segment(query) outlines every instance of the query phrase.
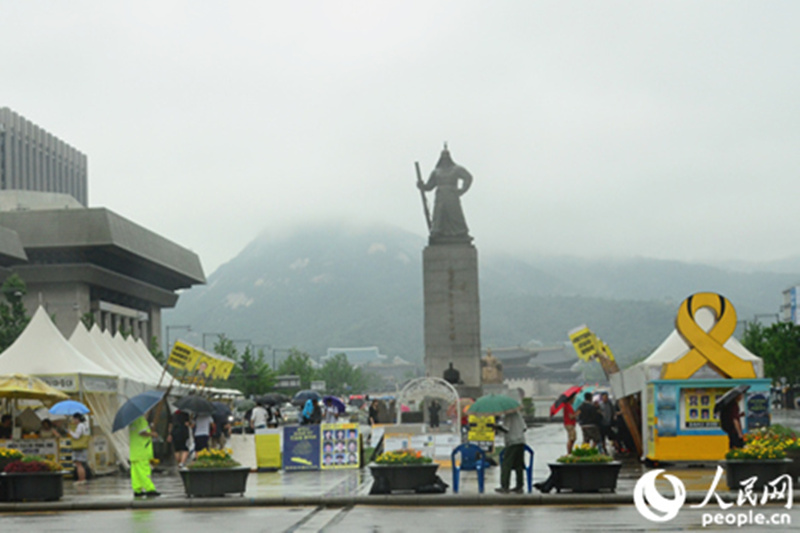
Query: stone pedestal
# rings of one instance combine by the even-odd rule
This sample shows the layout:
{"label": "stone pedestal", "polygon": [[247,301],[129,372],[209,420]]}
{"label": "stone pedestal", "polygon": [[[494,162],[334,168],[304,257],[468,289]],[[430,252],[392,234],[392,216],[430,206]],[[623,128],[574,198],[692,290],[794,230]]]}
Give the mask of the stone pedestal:
{"label": "stone pedestal", "polygon": [[470,244],[439,244],[426,246],[423,253],[424,315],[425,362],[427,376],[441,378],[451,362],[460,373],[460,378],[464,385],[470,387],[481,387],[480,354],[480,325],[477,250]]}

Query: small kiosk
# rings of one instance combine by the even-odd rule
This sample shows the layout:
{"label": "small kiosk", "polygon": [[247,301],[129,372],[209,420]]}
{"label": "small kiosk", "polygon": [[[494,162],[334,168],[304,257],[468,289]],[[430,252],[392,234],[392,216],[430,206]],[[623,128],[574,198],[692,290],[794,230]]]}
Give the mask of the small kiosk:
{"label": "small kiosk", "polygon": [[763,378],[763,361],[747,350],[733,335],[737,322],[735,309],[725,297],[715,293],[696,293],[682,302],[677,314],[675,330],[646,360],[622,372],[609,377],[617,398],[634,396],[640,408],[644,459],[652,461],[678,461],[685,462],[723,459],[728,449],[728,438],[720,428],[718,416],[714,411],[716,400],[733,387],[744,384],[750,386],[740,407],[744,415],[742,425],[744,432],[770,424],[769,395],[771,380]]}

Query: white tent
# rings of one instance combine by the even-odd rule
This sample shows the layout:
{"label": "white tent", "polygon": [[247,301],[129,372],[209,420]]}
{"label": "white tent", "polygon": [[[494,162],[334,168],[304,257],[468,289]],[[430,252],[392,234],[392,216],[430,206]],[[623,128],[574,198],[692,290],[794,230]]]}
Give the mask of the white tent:
{"label": "white tent", "polygon": [[141,381],[141,376],[123,359],[118,358],[115,354],[103,349],[95,340],[83,324],[79,322],[69,339],[69,342],[90,359],[107,370],[117,375],[121,378],[125,378],[129,380]]}
{"label": "white tent", "polygon": [[[615,396],[619,398],[644,391],[649,380],[660,379],[663,365],[677,361],[689,352],[690,347],[676,329],[652,353],[647,359],[619,373],[610,375],[610,380]],[[763,378],[763,362],[761,358],[753,354],[742,345],[738,340],[732,336],[722,345],[728,350],[741,359],[752,363],[756,377]],[[698,325],[705,331],[709,331],[715,323],[715,317],[712,311],[707,308],[701,308],[695,314],[695,319]],[[708,365],[704,365],[691,378],[699,379],[718,378],[722,377]]]}
{"label": "white tent", "polygon": [[[82,375],[115,378],[117,374],[101,366],[84,355],[77,348],[67,341],[53,323],[44,308],[40,306],[37,310],[26,328],[12,345],[7,348],[0,356],[0,374],[12,374],[17,373],[43,376]],[[75,383],[76,388],[81,384]]]}
{"label": "white tent", "polygon": [[95,430],[99,429],[100,435],[105,436],[119,458],[127,454],[127,438],[123,439],[112,434],[111,429],[117,408],[118,374],[102,366],[85,355],[77,348],[63,337],[52,321],[43,307],[39,307],[26,328],[12,345],[0,355],[0,374],[20,373],[34,375],[42,378],[50,384],[66,392],[77,393],[78,397],[90,407]]}
{"label": "white tent", "polygon": [[108,331],[104,332],[95,324],[89,333],[95,342],[108,356],[111,359],[119,362],[118,364],[124,365],[131,370],[131,379],[142,382],[149,387],[155,387],[157,384],[157,380],[153,379],[149,372],[143,368],[119,350],[111,335]]}
{"label": "white tent", "polygon": [[124,355],[147,373],[147,376],[157,384],[164,385],[162,377],[162,369],[155,359],[148,353],[144,354],[135,348],[135,341],[131,338],[126,339],[118,333],[111,339],[118,351]]}

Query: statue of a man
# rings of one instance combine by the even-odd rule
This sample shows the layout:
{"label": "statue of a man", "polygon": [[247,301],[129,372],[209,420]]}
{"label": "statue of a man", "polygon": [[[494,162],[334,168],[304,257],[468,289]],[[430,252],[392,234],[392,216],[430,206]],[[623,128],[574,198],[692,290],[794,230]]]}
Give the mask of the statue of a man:
{"label": "statue of a man", "polygon": [[467,226],[460,202],[460,196],[467,192],[471,186],[473,178],[465,168],[454,163],[446,145],[438,161],[426,184],[418,180],[417,186],[422,191],[436,190],[433,213],[430,231],[429,244],[471,242],[472,238],[469,234]]}

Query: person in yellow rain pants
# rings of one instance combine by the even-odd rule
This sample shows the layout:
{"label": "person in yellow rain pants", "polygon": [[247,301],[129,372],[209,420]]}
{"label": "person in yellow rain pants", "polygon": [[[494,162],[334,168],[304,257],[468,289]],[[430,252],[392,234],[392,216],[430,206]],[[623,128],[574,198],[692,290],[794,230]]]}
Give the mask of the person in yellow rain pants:
{"label": "person in yellow rain pants", "polygon": [[135,497],[155,497],[160,495],[152,481],[150,461],[153,457],[153,451],[152,438],[157,435],[150,427],[144,416],[140,416],[129,427],[130,439],[130,453],[131,483]]}

